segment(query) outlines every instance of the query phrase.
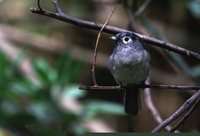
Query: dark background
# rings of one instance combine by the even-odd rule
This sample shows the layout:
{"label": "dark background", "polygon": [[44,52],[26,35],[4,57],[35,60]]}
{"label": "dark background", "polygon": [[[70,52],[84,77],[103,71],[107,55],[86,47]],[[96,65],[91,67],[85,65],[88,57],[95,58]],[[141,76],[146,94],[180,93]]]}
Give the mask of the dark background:
{"label": "dark background", "polygon": [[[76,135],[80,135],[89,132],[127,132],[127,118],[123,111],[122,98],[122,92],[114,91],[85,91],[77,89],[80,84],[88,85],[92,85],[91,68],[95,43],[98,32],[93,30],[78,27],[50,18],[31,13],[29,8],[37,6],[37,2],[28,0],[0,0],[0,111],[0,123],[1,127],[0,132],[4,135],[12,133],[19,135]],[[196,52],[200,52],[199,46],[200,40],[200,2],[197,0],[168,0],[162,1],[156,0],[152,0],[142,15],[136,18],[137,27],[141,30],[143,34],[167,41],[182,47]],[[149,44],[152,64],[150,73],[151,83],[156,84],[191,85],[199,85],[200,66],[198,61],[194,59],[176,54],[166,50],[150,45]],[[70,15],[83,19],[101,23],[104,23],[115,6],[115,0],[60,0],[63,11]],[[194,91],[179,90],[168,90],[152,89],[153,102],[163,118],[164,119],[176,111],[177,108],[189,98]],[[111,35],[103,33],[100,40],[96,72],[97,81],[99,85],[116,85],[107,67],[107,61],[109,54],[113,51],[114,43],[109,38]],[[137,117],[133,117],[133,130],[139,132],[149,132],[157,125],[147,108],[142,95],[142,110]],[[112,17],[109,24],[120,28],[129,29],[130,22],[123,6],[119,4],[118,8]],[[197,108],[179,130],[184,132],[199,131],[200,127],[199,108]],[[46,9],[55,11],[51,0],[41,0],[41,6]],[[144,0],[138,0],[137,6],[140,7]]]}

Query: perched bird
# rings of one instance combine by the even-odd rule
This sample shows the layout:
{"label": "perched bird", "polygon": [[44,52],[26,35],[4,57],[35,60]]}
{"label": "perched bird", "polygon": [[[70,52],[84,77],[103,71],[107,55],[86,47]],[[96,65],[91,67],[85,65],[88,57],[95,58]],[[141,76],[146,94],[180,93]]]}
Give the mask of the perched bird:
{"label": "perched bird", "polygon": [[143,41],[138,36],[133,33],[127,32],[121,32],[116,35],[111,37],[111,38],[117,42],[116,46],[114,49],[113,53],[110,55],[108,63],[108,67],[116,82],[120,85],[121,85],[122,90],[124,90],[124,100],[125,112],[128,114],[133,115],[137,115],[137,114],[140,109],[141,102],[140,101],[140,92],[138,86],[144,83],[149,73],[150,63],[150,55]]}

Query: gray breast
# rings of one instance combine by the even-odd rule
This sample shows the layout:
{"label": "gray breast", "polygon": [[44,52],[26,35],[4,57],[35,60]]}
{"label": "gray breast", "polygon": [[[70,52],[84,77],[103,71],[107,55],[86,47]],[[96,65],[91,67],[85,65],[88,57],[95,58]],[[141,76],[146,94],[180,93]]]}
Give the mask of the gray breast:
{"label": "gray breast", "polygon": [[148,52],[149,51],[143,50],[136,51],[134,48],[126,47],[128,48],[122,48],[118,47],[109,58],[109,68],[113,76],[118,83],[123,85],[132,84],[141,84],[147,77],[149,72],[150,60],[150,56]]}

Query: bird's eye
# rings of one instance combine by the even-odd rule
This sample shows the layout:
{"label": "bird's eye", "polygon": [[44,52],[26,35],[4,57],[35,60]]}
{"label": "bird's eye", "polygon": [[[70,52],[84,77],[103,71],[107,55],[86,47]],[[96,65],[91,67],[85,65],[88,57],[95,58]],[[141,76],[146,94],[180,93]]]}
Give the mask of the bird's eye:
{"label": "bird's eye", "polygon": [[132,41],[133,40],[129,37],[126,36],[122,38],[122,40],[124,44],[131,43]]}

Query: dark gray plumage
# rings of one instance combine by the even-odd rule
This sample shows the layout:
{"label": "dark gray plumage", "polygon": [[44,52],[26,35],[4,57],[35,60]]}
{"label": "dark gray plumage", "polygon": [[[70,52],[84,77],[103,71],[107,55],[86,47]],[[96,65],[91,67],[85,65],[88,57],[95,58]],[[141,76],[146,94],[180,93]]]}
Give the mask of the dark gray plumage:
{"label": "dark gray plumage", "polygon": [[143,41],[136,35],[132,33],[126,32],[121,32],[111,38],[117,42],[117,44],[114,50],[109,59],[108,66],[113,76],[117,83],[121,85],[123,90],[125,90],[124,98],[125,112],[128,114],[136,115],[140,108],[139,106],[140,104],[140,95],[139,90],[140,89],[135,86],[143,84],[147,77],[149,72],[150,62],[150,55]]}

